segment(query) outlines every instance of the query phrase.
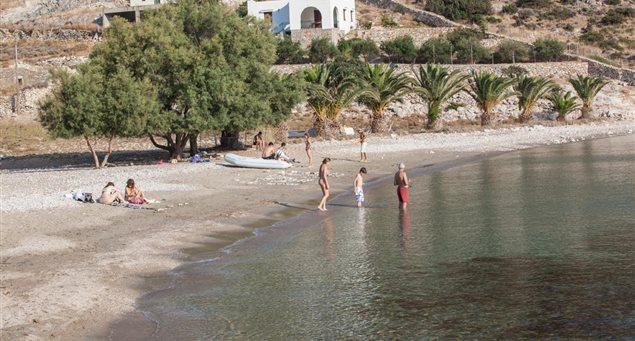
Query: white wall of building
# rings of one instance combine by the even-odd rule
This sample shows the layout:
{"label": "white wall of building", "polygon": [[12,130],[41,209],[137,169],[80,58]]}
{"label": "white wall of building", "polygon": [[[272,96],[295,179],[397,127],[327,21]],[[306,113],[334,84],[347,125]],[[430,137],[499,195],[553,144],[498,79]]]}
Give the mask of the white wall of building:
{"label": "white wall of building", "polygon": [[296,30],[304,28],[314,28],[310,26],[314,23],[314,16],[313,11],[318,10],[321,15],[321,28],[326,29],[338,28],[346,32],[356,27],[356,21],[355,0],[278,0],[260,1],[248,0],[248,14],[260,19],[264,19],[264,12],[272,12],[272,30],[276,33],[280,32],[283,28],[287,27],[292,30]]}
{"label": "white wall of building", "polygon": [[269,12],[272,13],[272,31],[275,33],[282,31],[289,25],[289,0],[281,0],[259,1],[250,0],[247,2],[248,8],[248,15],[253,16],[261,20],[265,20],[265,13]]}
{"label": "white wall of building", "polygon": [[130,0],[130,6],[141,6],[148,5],[163,4],[167,3],[172,0]]}

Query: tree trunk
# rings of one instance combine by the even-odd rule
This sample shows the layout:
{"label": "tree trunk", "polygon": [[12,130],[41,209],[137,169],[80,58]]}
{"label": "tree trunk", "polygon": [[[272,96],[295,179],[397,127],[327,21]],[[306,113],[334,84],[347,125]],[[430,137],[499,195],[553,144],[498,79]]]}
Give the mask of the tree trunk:
{"label": "tree trunk", "polygon": [[198,134],[191,134],[189,138],[190,154],[190,156],[194,156],[194,155],[198,154],[199,150],[198,145]]}
{"label": "tree trunk", "polygon": [[533,118],[533,114],[532,114],[531,110],[522,110],[519,116],[519,120],[521,123],[525,123],[529,121]]}
{"label": "tree trunk", "polygon": [[390,123],[389,117],[388,117],[382,113],[373,113],[373,115],[371,125],[371,132],[374,133],[384,134],[388,133],[389,127],[389,121]]}
{"label": "tree trunk", "polygon": [[322,137],[326,137],[330,136],[329,131],[327,120],[326,118],[321,118],[317,116],[316,117],[314,123],[314,127],[316,131],[316,135]]}
{"label": "tree trunk", "polygon": [[221,136],[221,148],[226,149],[234,149],[241,148],[242,146],[239,140],[239,132],[237,131],[222,131]]}
{"label": "tree trunk", "polygon": [[481,126],[490,126],[492,123],[492,116],[489,110],[483,110],[483,112],[481,116]]}
{"label": "tree trunk", "polygon": [[428,107],[427,119],[428,119],[426,127],[430,130],[440,130],[442,127],[442,121],[440,118],[440,105],[430,104]]}
{"label": "tree trunk", "polygon": [[443,125],[442,120],[438,118],[428,118],[428,122],[427,123],[426,128],[430,130],[437,131],[441,129],[442,129]]}
{"label": "tree trunk", "polygon": [[108,146],[106,154],[104,156],[103,160],[101,164],[101,167],[106,167],[109,157],[112,152],[112,144],[114,137],[115,136],[111,136],[108,141]]}
{"label": "tree trunk", "polygon": [[100,168],[100,165],[98,156],[91,143],[89,138],[86,136],[84,136],[85,140],[90,151],[92,156],[93,156],[94,164],[95,168]]}
{"label": "tree trunk", "polygon": [[581,109],[581,119],[588,119],[592,118],[592,114],[591,109],[589,106],[583,106]]}

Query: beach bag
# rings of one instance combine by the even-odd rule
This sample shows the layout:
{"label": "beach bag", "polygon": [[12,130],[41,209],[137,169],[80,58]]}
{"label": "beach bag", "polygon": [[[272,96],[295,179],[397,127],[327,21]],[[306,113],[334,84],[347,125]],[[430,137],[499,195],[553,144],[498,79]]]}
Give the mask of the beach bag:
{"label": "beach bag", "polygon": [[92,193],[84,193],[84,202],[87,203],[95,203],[95,200],[93,198]]}

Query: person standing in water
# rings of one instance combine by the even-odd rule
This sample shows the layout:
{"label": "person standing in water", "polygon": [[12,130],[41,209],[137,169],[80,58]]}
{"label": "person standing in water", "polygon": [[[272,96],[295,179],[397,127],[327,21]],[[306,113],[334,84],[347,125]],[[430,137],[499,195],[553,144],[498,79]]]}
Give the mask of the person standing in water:
{"label": "person standing in water", "polygon": [[322,163],[319,169],[319,184],[323,194],[323,196],[319,205],[318,208],[321,211],[327,211],[326,204],[327,200],[329,196],[329,191],[330,189],[328,181],[328,165],[331,160],[329,158],[325,158]]}
{"label": "person standing in water", "polygon": [[360,143],[360,162],[366,162],[368,161],[367,156],[367,143],[366,139],[367,137],[365,132],[364,131],[360,131],[359,137]]}
{"label": "person standing in water", "polygon": [[355,179],[354,184],[354,193],[356,202],[358,207],[362,207],[364,202],[363,181],[363,175],[367,174],[367,171],[365,167],[362,167],[359,171]]}
{"label": "person standing in water", "polygon": [[409,202],[409,180],[407,175],[405,171],[405,166],[404,162],[399,164],[399,169],[394,177],[394,185],[397,186],[397,194],[399,202],[399,207],[402,209],[406,209]]}
{"label": "person standing in water", "polygon": [[308,167],[311,167],[312,165],[312,148],[310,135],[307,133],[305,133],[304,136],[305,149],[308,159]]}

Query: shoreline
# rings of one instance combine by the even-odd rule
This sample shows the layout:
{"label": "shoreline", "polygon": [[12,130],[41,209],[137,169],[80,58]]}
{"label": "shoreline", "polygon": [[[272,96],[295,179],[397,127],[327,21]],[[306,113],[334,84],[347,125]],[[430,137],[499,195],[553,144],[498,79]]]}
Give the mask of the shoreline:
{"label": "shoreline", "polygon": [[[159,214],[144,211],[101,207],[97,205],[76,207],[56,207],[43,210],[55,217],[48,219],[40,217],[41,210],[3,212],[3,225],[8,222],[2,241],[3,259],[3,299],[13,320],[3,320],[3,334],[19,337],[104,337],[110,322],[135,313],[135,300],[150,291],[145,282],[185,263],[195,255],[190,252],[208,243],[214,246],[216,251],[208,249],[202,252],[215,252],[232,243],[232,236],[251,236],[249,224],[269,226],[299,208],[283,207],[277,197],[292,203],[300,202],[301,209],[320,198],[312,174],[295,174],[286,177],[287,181],[298,181],[294,186],[276,183],[277,172],[264,172],[269,184],[262,184],[262,174],[247,170],[228,170],[222,167],[211,169],[237,178],[209,179],[208,169],[192,173],[191,179],[184,180],[182,176],[168,175],[167,184],[187,185],[208,178],[204,190],[175,192],[168,202],[189,202]],[[414,170],[413,158],[421,166],[470,157],[480,157],[492,151],[476,146],[459,151],[451,147],[444,149],[423,145],[413,145],[413,149],[395,151],[394,139],[373,137],[370,142],[378,148],[370,153],[371,162],[364,164],[340,161],[334,168],[333,201],[351,186],[352,177],[349,173],[362,165],[371,168],[373,177],[366,180],[367,185],[393,173],[392,162],[405,159],[409,169]],[[348,154],[358,146],[352,141],[320,142],[318,146],[335,155]],[[25,247],[20,239],[33,234],[50,237],[40,250]],[[592,135],[586,132],[581,140],[622,135],[609,131],[619,125],[613,124]],[[542,139],[530,144],[519,143],[518,149],[499,146],[499,152],[550,145]],[[461,139],[461,133],[426,136],[430,139]],[[632,134],[633,122],[619,122],[622,134]],[[514,131],[492,131],[491,135],[513,138]],[[42,227],[46,223],[57,226],[73,225],[60,235],[59,229]],[[77,233],[88,237],[88,244],[69,237]],[[304,159],[299,145],[292,145],[292,152]],[[550,138],[559,138],[559,129],[545,128],[540,130],[552,130]],[[401,142],[421,138],[408,135],[397,138]],[[87,218],[92,218],[93,228],[85,228]],[[48,307],[44,313],[27,314]],[[56,259],[64,269],[55,269]],[[24,224],[24,231],[18,232],[20,224]],[[117,225],[120,231],[108,231]],[[298,167],[298,173],[303,173],[306,169]],[[79,313],[86,313],[87,317],[78,317]],[[24,216],[22,223],[16,216]],[[152,194],[162,196],[162,191]]]}

